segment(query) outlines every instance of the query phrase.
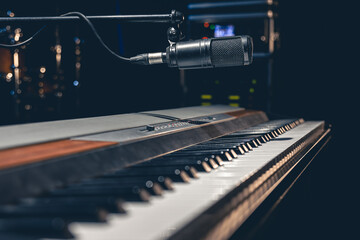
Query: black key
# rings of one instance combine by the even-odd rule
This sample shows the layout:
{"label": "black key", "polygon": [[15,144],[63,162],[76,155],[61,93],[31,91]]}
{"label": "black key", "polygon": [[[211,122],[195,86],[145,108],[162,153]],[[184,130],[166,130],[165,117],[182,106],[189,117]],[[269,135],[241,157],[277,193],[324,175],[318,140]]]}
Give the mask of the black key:
{"label": "black key", "polygon": [[64,239],[73,238],[73,235],[69,232],[68,225],[67,221],[61,218],[53,218],[39,217],[35,216],[35,217],[9,218],[0,218],[0,224],[1,228],[0,239],[13,240],[26,240],[42,238],[59,238]]}
{"label": "black key", "polygon": [[259,137],[258,138],[261,143],[266,143],[267,142],[266,138],[262,135]]}
{"label": "black key", "polygon": [[85,187],[90,187],[88,186],[95,187],[130,187],[137,186],[143,188],[153,195],[160,196],[162,195],[163,191],[162,187],[156,182],[154,182],[150,180],[144,181],[138,182],[140,181],[133,182],[119,181],[115,181],[110,179],[101,180],[97,178],[94,179],[82,182],[80,183],[72,186],[80,187],[84,186]]}
{"label": "black key", "polygon": [[219,138],[221,139],[217,139],[209,141],[210,142],[200,144],[199,146],[204,147],[209,147],[215,149],[213,148],[222,149],[236,149],[239,144],[239,143],[230,139],[223,139]]}
{"label": "black key", "polygon": [[248,143],[252,146],[250,147],[257,148],[258,147],[257,140],[256,142],[254,138],[253,140]]}
{"label": "black key", "polygon": [[232,138],[220,138],[213,142],[216,143],[221,143],[232,144],[238,148],[235,150],[239,150],[235,153],[244,154],[245,149],[244,148],[245,145],[248,152],[248,150],[249,146],[252,147],[248,144],[254,140],[252,139],[247,139],[249,138],[244,139],[236,137]]}
{"label": "black key", "polygon": [[56,197],[54,196],[59,196],[63,197],[68,196],[83,196],[81,197],[90,196],[95,196],[116,197],[120,197],[128,201],[142,201],[146,202],[150,200],[150,195],[147,191],[137,186],[128,187],[130,186],[120,187],[104,187],[106,186],[98,187],[88,187],[84,186],[78,187],[74,186],[70,186],[65,189],[55,190],[51,192],[51,196]]}
{"label": "black key", "polygon": [[270,132],[267,128],[266,130],[245,130],[238,132],[232,133],[228,135],[226,135],[220,138],[235,138],[235,137],[239,138],[246,137],[250,137],[258,135],[262,135],[266,134]]}
{"label": "black key", "polygon": [[[184,171],[192,178],[198,178],[197,172],[195,168],[191,166],[187,165],[179,165],[173,166],[175,165],[169,166],[169,165],[167,166],[162,166],[165,167],[170,167],[175,169],[179,169]],[[154,165],[151,163],[147,164],[138,164],[131,167],[132,168],[146,168],[149,170],[151,170],[153,168],[159,169],[159,167],[158,165]]]}
{"label": "black key", "polygon": [[187,158],[197,160],[202,160],[206,162],[211,168],[215,169],[219,167],[219,164],[223,165],[223,161],[227,161],[225,160],[231,161],[232,159],[231,155],[228,153],[221,155],[223,156],[217,155],[212,155],[211,152],[207,153],[203,152],[204,153],[197,152],[195,153],[189,152],[185,153],[179,154],[178,155],[174,154],[172,154],[165,158],[167,159],[180,158]]}
{"label": "black key", "polygon": [[234,150],[235,154],[231,152],[232,156],[236,158],[239,155],[243,155],[245,152],[243,148],[242,147],[243,144],[242,144],[235,140],[231,139],[217,139],[212,141],[208,143],[211,145],[215,145],[219,144],[224,146],[225,147],[230,148],[233,152]]}
{"label": "black key", "polygon": [[[220,156],[216,155],[218,156],[213,156],[213,158],[208,159],[210,160],[211,159],[215,161],[215,163],[219,166],[223,166],[224,165],[224,161],[223,160]],[[231,159],[228,161],[232,161],[232,157]]]}
{"label": "black key", "polygon": [[89,196],[87,197],[75,196],[73,197],[47,197],[31,198],[23,199],[19,202],[24,205],[33,206],[33,205],[42,206],[42,205],[56,207],[58,206],[75,207],[85,206],[97,208],[101,208],[105,209],[110,212],[115,213],[125,213],[123,206],[123,200],[119,198],[111,197],[100,197],[92,196],[94,197]]}
{"label": "black key", "polygon": [[177,182],[182,182],[187,183],[191,180],[187,173],[183,170],[171,167],[162,167],[160,168],[153,168],[149,169],[145,168],[129,168],[123,169],[114,173],[114,174],[118,174],[124,176],[164,176],[169,177],[172,181]]}
{"label": "black key", "polygon": [[223,158],[230,161],[232,158],[230,154],[226,151],[218,150],[196,150],[182,151],[182,150],[171,154],[171,156],[198,156],[214,158],[215,157],[210,157],[213,156],[217,155],[220,156],[223,160]]}
{"label": "black key", "polygon": [[263,136],[261,137],[265,138],[266,142],[270,141],[272,139],[270,139],[268,134],[261,135]]}
{"label": "black key", "polygon": [[193,151],[207,151],[212,152],[215,156],[217,152],[228,152],[231,156],[232,158],[236,158],[237,156],[237,155],[234,150],[235,148],[236,150],[236,146],[228,144],[221,143],[217,143],[207,142],[209,143],[204,143],[190,147],[190,148],[183,149],[182,152]]}
{"label": "black key", "polygon": [[245,153],[249,152],[249,150],[245,144],[241,144],[242,149],[246,152]]}
{"label": "black key", "polygon": [[251,152],[253,149],[250,143],[248,142],[247,141],[246,145]]}
{"label": "black key", "polygon": [[18,233],[14,233],[12,232],[8,233],[4,232],[0,232],[0,239],[9,240],[37,240],[42,237],[42,238],[45,236],[35,236],[37,235],[30,236],[29,234],[25,233],[24,234]]}
{"label": "black key", "polygon": [[46,217],[44,218],[55,217],[64,218],[71,221],[96,222],[102,222],[106,221],[106,217],[107,213],[104,209],[91,207],[87,206],[77,207],[59,206],[55,207],[42,205],[40,206],[33,206],[20,205],[16,206],[0,206],[0,218],[10,218],[33,217]]}
{"label": "black key", "polygon": [[[229,138],[233,141],[236,141],[238,145],[239,144],[243,146],[244,145],[246,145],[246,146],[248,150],[252,150],[252,148],[250,144],[254,139],[255,138],[243,137],[236,137],[232,138]],[[222,139],[220,138],[219,140],[221,141]]]}
{"label": "black key", "polygon": [[117,174],[112,174],[114,173],[110,174],[106,174],[96,179],[103,180],[107,179],[111,181],[115,181],[117,180],[127,182],[132,182],[136,183],[141,182],[145,182],[148,180],[152,180],[150,181],[156,182],[164,189],[169,190],[173,190],[172,181],[169,177],[154,175],[156,176],[124,176]]}
{"label": "black key", "polygon": [[217,145],[221,145],[219,147],[223,146],[223,149],[227,148],[228,149],[230,154],[233,158],[237,158],[239,154],[240,155],[243,154],[243,150],[240,145],[240,144],[229,142],[224,142],[218,141],[220,142],[209,142],[209,145],[212,147],[217,147]]}
{"label": "black key", "polygon": [[188,158],[183,158],[179,157],[177,158],[173,157],[175,158],[159,158],[155,159],[145,162],[142,163],[143,167],[149,165],[158,167],[165,166],[181,167],[181,166],[188,165],[193,167],[198,171],[205,172],[209,172],[211,171],[211,167],[206,163],[209,161],[205,161]]}
{"label": "black key", "polygon": [[167,161],[173,161],[177,159],[187,159],[190,161],[199,161],[199,160],[207,163],[207,165],[213,169],[219,168],[218,167],[219,165],[217,164],[218,160],[216,161],[213,159],[219,159],[221,160],[221,164],[223,164],[222,159],[220,156],[211,155],[207,154],[199,155],[191,155],[193,154],[185,155],[174,155],[173,154],[160,158],[159,159]]}

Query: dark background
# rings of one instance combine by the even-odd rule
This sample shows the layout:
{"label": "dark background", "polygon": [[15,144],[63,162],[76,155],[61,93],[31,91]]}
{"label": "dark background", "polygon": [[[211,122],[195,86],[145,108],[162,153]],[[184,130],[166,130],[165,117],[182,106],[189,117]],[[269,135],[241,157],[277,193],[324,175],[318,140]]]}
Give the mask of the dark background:
{"label": "dark background", "polygon": [[[356,19],[353,14],[354,6],[347,2],[307,1],[280,1],[279,8],[281,47],[278,53],[278,63],[275,70],[274,113],[303,117],[307,120],[325,120],[333,126],[333,138],[330,145],[307,173],[303,181],[307,183],[305,190],[299,185],[297,193],[290,193],[274,219],[276,224],[264,231],[263,238],[300,239],[348,239],[356,235],[357,204],[355,196],[358,189],[358,155],[354,149],[357,142],[357,99],[356,90],[358,77],[357,67],[358,46],[355,36],[357,32]],[[42,116],[38,120],[91,116],[176,107],[181,107],[181,94],[178,81],[178,70],[170,69],[165,66],[143,67],[122,64],[102,50],[85,27],[78,26],[78,31],[84,41],[82,79],[80,91],[81,109],[68,105],[69,111],[62,115]],[[81,11],[86,15],[167,13],[174,9],[185,12],[188,1],[165,0],[161,1],[131,0],[133,1],[92,1],[84,3],[72,2],[29,1],[21,3],[4,2],[0,8],[11,8],[21,16],[57,15],[69,11]],[[123,49],[119,47],[118,38],[119,30],[117,24],[97,24],[100,34],[111,47],[126,56],[132,56],[139,53],[163,51],[167,47],[166,34],[167,24],[125,24],[120,27],[123,38]],[[28,55],[36,53],[39,59],[42,53],[49,50],[45,46],[51,44],[51,28],[26,49]],[[8,117],[8,113],[4,110],[0,114],[3,124],[17,123]],[[61,27],[61,33],[72,35],[74,25],[66,24]],[[27,26],[35,32],[38,26]]]}

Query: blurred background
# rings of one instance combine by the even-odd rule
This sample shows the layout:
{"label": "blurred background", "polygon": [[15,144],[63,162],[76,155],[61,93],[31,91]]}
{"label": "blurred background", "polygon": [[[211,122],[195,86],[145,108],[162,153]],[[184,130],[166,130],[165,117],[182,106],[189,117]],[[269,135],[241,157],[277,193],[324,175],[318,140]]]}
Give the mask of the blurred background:
{"label": "blurred background", "polygon": [[[138,0],[127,1],[110,0],[89,2],[71,1],[3,1],[0,7],[0,16],[6,17],[21,16],[55,16],[72,11],[79,11],[86,15],[145,14],[163,14],[175,9],[184,13],[186,19],[181,28],[186,40],[246,34],[254,38],[254,63],[248,67],[180,71],[165,65],[149,66],[128,65],[120,62],[105,51],[95,39],[88,27],[81,22],[73,23],[50,24],[27,46],[12,50],[0,48],[0,125],[105,115],[199,105],[224,104],[262,110],[275,114],[302,117],[306,120],[325,120],[334,127],[333,140],[319,161],[314,161],[313,166],[301,181],[306,182],[288,194],[281,207],[272,216],[274,224],[267,226],[259,236],[265,238],[287,236],[292,233],[292,238],[336,238],[352,236],[355,222],[350,219],[358,214],[353,186],[358,182],[356,156],[351,150],[355,140],[357,101],[355,97],[355,82],[360,76],[355,70],[356,44],[354,21],[351,13],[352,5],[344,2],[338,4],[325,1],[270,1],[250,0],[244,1],[156,0],[152,1]],[[127,57],[143,53],[164,51],[168,44],[166,32],[170,25],[161,23],[135,23],[93,22],[99,33],[113,51]],[[44,24],[27,23],[8,26],[0,23],[0,42],[9,44],[23,41],[40,29]]]}

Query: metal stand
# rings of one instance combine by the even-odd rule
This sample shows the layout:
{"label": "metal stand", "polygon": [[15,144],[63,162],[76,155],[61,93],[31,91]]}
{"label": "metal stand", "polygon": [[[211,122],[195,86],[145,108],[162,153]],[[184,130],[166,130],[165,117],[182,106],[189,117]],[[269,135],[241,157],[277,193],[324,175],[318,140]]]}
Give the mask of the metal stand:
{"label": "metal stand", "polygon": [[[184,15],[182,13],[175,10],[172,10],[170,14],[161,14],[139,15],[114,15],[92,16],[86,16],[89,20],[94,21],[92,20],[99,21],[109,21],[121,23],[128,22],[126,23],[132,22],[136,22],[159,23],[165,23],[178,24],[182,23],[184,19]],[[81,19],[76,16],[47,16],[42,17],[0,17],[0,23],[8,24],[17,23],[52,23],[67,22],[78,21]]]}
{"label": "metal stand", "polygon": [[[184,20],[184,16],[180,11],[172,10],[170,14],[161,14],[139,15],[116,15],[94,16],[85,16],[91,21],[101,21],[123,23],[139,23],[143,22],[150,23],[170,23],[171,27],[168,28],[167,33],[167,37],[170,43],[177,42],[184,38],[179,26]],[[4,24],[11,25],[9,24],[30,23],[57,23],[78,21],[81,19],[76,16],[49,16],[47,17],[0,17],[0,24]]]}

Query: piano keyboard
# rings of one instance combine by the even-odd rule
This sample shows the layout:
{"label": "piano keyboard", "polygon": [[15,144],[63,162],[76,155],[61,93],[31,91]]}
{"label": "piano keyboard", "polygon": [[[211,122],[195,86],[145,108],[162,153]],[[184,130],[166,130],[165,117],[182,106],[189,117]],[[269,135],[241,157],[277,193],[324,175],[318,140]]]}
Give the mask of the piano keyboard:
{"label": "piano keyboard", "polygon": [[[217,136],[190,135],[186,145],[171,150],[167,148],[155,151],[156,156],[134,162],[125,166],[113,166],[99,174],[91,175],[74,181],[44,190],[39,194],[19,197],[0,206],[0,239],[67,239],[71,238],[88,240],[97,239],[227,239],[241,226],[251,214],[313,147],[329,133],[322,121],[306,121],[299,119],[265,120],[260,123],[234,131],[222,130],[223,125],[217,125]],[[72,140],[118,142],[121,148],[125,141],[136,143],[144,141],[144,137],[139,138],[126,129],[90,134],[83,136],[73,136]],[[177,124],[176,129],[166,129],[165,134],[170,132],[177,136],[189,127],[185,125],[190,122],[177,119],[170,125],[140,127],[140,131],[153,132],[157,127],[159,132],[150,136],[151,143],[165,135],[161,126],[173,126]],[[191,125],[190,132],[194,132],[198,125],[203,126],[204,119],[214,119],[214,114],[202,115],[200,120],[190,116],[197,125]],[[77,171],[84,166],[78,164]],[[159,144],[152,147],[162,148]],[[237,114],[231,113],[232,119]],[[214,134],[208,129],[207,134]],[[144,151],[152,151],[144,147]]]}

